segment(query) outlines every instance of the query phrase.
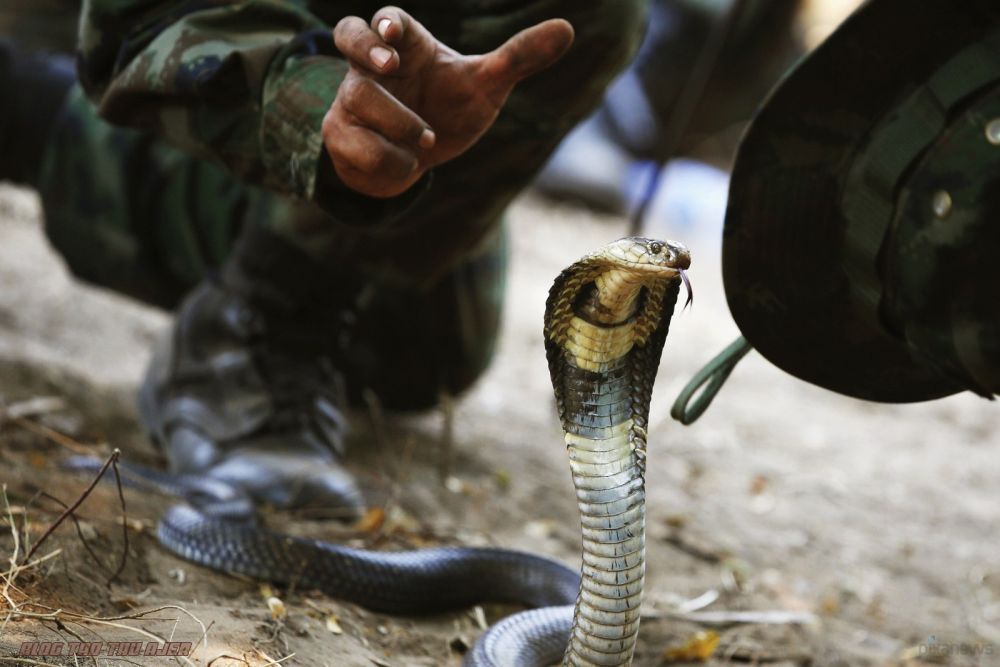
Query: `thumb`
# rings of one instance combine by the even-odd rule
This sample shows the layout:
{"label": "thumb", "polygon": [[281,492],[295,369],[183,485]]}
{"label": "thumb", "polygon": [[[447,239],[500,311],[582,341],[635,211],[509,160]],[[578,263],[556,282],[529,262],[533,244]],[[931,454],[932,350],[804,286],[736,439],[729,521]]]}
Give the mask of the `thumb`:
{"label": "thumb", "polygon": [[481,74],[486,84],[506,91],[524,79],[552,65],[566,53],[572,44],[574,37],[574,30],[568,21],[561,19],[551,19],[543,22],[519,32],[498,48],[482,57],[481,66]]}

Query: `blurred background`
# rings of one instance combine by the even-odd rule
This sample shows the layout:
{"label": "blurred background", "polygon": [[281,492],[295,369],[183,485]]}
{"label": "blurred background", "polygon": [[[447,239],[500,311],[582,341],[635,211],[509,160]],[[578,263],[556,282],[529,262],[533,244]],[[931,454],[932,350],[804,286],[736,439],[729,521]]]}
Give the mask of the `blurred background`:
{"label": "blurred background", "polygon": [[[630,104],[609,103],[569,138],[534,186],[511,209],[512,261],[500,350],[488,375],[448,413],[406,416],[355,414],[350,464],[384,518],[376,529],[357,527],[343,538],[386,547],[449,543],[498,544],[546,554],[578,564],[578,520],[542,351],[541,321],[546,293],[553,277],[576,258],[628,232],[628,217],[657,159],[672,159],[645,219],[645,235],[678,239],[692,249],[695,306],[675,316],[654,396],[648,468],[648,605],[636,665],[689,664],[699,653],[710,665],[1000,665],[1000,512],[996,480],[1000,478],[995,406],[968,394],[914,406],[877,405],[843,397],[798,381],[751,354],[736,371],[708,413],[695,426],[683,427],[668,418],[669,405],[690,376],[738,334],[726,305],[718,262],[730,163],[746,118],[789,64],[822,41],[858,3],[853,0],[783,0],[758,4],[758,19],[738,26],[736,46],[723,51],[680,136],[664,136],[689,72],[725,3],[703,0],[678,11],[676,3],[657,3],[662,13],[650,35],[669,35],[614,86]],[[153,340],[169,324],[167,314],[73,281],[44,241],[39,203],[32,191],[0,185],[0,461],[12,501],[43,528],[52,517],[41,507],[24,508],[38,488],[72,499],[84,483],[57,470],[57,461],[75,447],[104,456],[115,445],[137,461],[158,459],[135,424],[133,397]],[[462,648],[498,610],[412,620],[379,616],[318,596],[285,599],[299,630],[273,627],[256,585],[199,570],[160,552],[150,531],[164,501],[132,499],[134,566],[110,589],[94,585],[88,557],[68,530],[53,567],[29,579],[24,596],[53,606],[103,611],[177,603],[215,629],[193,662],[202,666],[222,653],[241,653],[246,664],[267,664],[254,651],[297,655],[284,665],[458,665]],[[34,11],[36,42],[56,49],[72,39],[64,0],[1,0],[0,22]],[[95,504],[80,511],[109,554],[119,547],[112,490],[97,490]],[[0,629],[0,647],[31,638],[57,639],[60,629],[22,621]],[[12,418],[10,406],[53,397],[59,406]],[[283,525],[298,532],[324,535],[333,528],[293,517]],[[314,606],[339,617],[344,633],[332,633]],[[129,637],[125,629],[101,628],[105,639]]]}

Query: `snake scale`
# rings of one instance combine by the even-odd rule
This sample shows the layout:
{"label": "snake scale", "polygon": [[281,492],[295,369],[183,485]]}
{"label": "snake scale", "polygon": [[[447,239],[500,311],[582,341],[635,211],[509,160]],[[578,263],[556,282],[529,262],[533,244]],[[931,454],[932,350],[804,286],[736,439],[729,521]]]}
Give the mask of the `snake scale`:
{"label": "snake scale", "polygon": [[[449,547],[397,552],[372,552],[286,535],[258,525],[250,501],[239,491],[221,482],[163,473],[132,465],[121,465],[128,483],[187,498],[188,503],[168,508],[156,531],[161,545],[181,557],[206,567],[285,584],[316,589],[376,611],[397,614],[425,614],[460,608],[487,601],[517,603],[532,608],[505,618],[487,630],[466,657],[466,667],[538,667],[562,660],[564,665],[630,665],[638,629],[644,572],[644,480],[649,403],[661,352],[690,254],[681,244],[634,237],[613,242],[568,267],[556,279],[546,304],[544,335],[547,359],[565,439],[582,522],[583,576],[556,561],[506,549]],[[93,459],[73,459],[70,467],[92,470],[99,465]]]}

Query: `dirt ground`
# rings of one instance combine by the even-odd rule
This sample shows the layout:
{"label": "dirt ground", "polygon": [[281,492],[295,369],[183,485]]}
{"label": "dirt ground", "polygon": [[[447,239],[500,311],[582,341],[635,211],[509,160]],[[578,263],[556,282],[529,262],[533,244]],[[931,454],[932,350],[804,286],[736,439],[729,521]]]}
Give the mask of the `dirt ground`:
{"label": "dirt ground", "polygon": [[[752,354],[743,362],[704,419],[687,429],[668,419],[669,404],[692,373],[736,335],[721,289],[717,235],[726,185],[720,174],[680,169],[660,202],[648,235],[679,238],[692,247],[695,306],[675,318],[654,397],[648,468],[648,594],[636,665],[658,665],[702,630],[722,637],[709,665],[1000,665],[1000,550],[996,406],[969,395],[913,406],[882,406],[851,400],[799,382]],[[500,350],[488,375],[454,406],[454,447],[450,459],[443,451],[444,413],[381,419],[356,413],[349,463],[386,519],[350,528],[306,517],[270,517],[288,531],[377,548],[489,543],[545,554],[578,566],[578,519],[544,360],[540,326],[546,289],[561,267],[626,230],[624,222],[525,197],[510,214],[515,246]],[[129,560],[115,584],[105,583],[124,551],[115,487],[100,485],[78,511],[93,557],[68,521],[32,557],[45,560],[6,575],[0,655],[13,656],[23,642],[146,642],[158,637],[195,644],[191,658],[0,658],[0,664],[140,664],[249,665],[408,666],[455,665],[482,627],[510,609],[465,610],[429,618],[403,618],[374,614],[309,590],[262,590],[260,583],[213,573],[168,555],[156,542],[152,527],[170,499],[127,491]],[[0,401],[20,408],[0,413],[0,462],[8,500],[0,542],[1,568],[36,542],[61,511],[56,502],[36,494],[40,490],[70,504],[90,480],[58,469],[61,460],[81,448],[103,457],[118,446],[129,461],[158,462],[136,425],[132,399],[152,341],[169,323],[166,315],[72,281],[43,241],[34,194],[0,187]],[[66,407],[35,404],[37,415],[15,416],[37,397],[59,397]],[[282,599],[287,616],[274,621],[266,598]]]}

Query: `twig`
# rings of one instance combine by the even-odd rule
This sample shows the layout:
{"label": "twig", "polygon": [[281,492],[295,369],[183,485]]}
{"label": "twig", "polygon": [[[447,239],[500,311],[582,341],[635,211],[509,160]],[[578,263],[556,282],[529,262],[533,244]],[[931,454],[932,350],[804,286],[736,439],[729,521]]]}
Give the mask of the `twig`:
{"label": "twig", "polygon": [[804,653],[766,653],[754,647],[736,646],[726,648],[723,652],[725,659],[730,662],[747,663],[754,665],[773,663],[804,665],[811,665],[813,660],[811,655]]}
{"label": "twig", "polygon": [[23,428],[48,439],[53,442],[76,453],[93,456],[94,449],[85,445],[62,433],[24,417],[11,418],[11,422]]}
{"label": "twig", "polygon": [[372,428],[372,434],[381,475],[387,479],[392,479],[399,475],[399,465],[395,456],[390,456],[388,450],[388,439],[386,435],[386,423],[384,410],[380,398],[371,388],[366,387],[362,392],[362,398],[368,410]]}
{"label": "twig", "polygon": [[705,625],[723,626],[741,624],[805,625],[812,625],[819,622],[818,617],[812,613],[781,610],[769,611],[707,611],[687,612],[671,611],[667,610],[643,615],[652,618],[670,618],[688,621]]}
{"label": "twig", "polygon": [[[65,632],[81,643],[85,642],[82,636],[70,628],[60,620],[56,619],[54,622],[58,632]],[[96,657],[90,656],[95,666],[98,667],[98,663]],[[79,662],[74,655],[74,662],[79,665]]]}
{"label": "twig", "polygon": [[292,653],[282,658],[278,659],[274,659],[269,656],[260,649],[255,647],[255,651],[265,660],[268,660],[268,662],[260,667],[272,667],[275,665],[279,665],[285,661],[290,659],[296,655],[296,653]]}
{"label": "twig", "polygon": [[960,592],[960,598],[967,623],[978,636],[992,643],[1000,643],[1000,629],[990,624],[984,617],[981,606],[975,595],[974,591],[964,587]]}
{"label": "twig", "polygon": [[[215,621],[213,619],[206,628],[203,624],[202,626],[203,632],[201,637],[197,642],[193,644],[191,653],[194,654],[198,649],[200,645],[204,642],[207,650],[207,635],[209,631],[214,625]],[[197,623],[201,624],[201,621],[182,608],[180,609],[188,614]]]}
{"label": "twig", "polygon": [[60,554],[62,550],[60,549],[56,549],[46,555],[18,566],[8,571],[0,576],[6,580],[10,581],[12,586],[12,582],[16,575],[25,570],[30,569]]}
{"label": "twig", "polygon": [[446,482],[450,475],[453,467],[454,445],[454,426],[455,408],[454,399],[448,390],[441,390],[439,401],[442,413],[442,429],[439,447],[438,474],[441,482]]}
{"label": "twig", "polygon": [[385,433],[385,421],[384,410],[378,395],[370,388],[365,388],[362,392],[362,398],[368,409],[372,425],[373,437],[377,450],[383,457],[386,453],[387,447],[387,439]]}
{"label": "twig", "polygon": [[[2,486],[2,495],[11,529],[14,543],[14,547],[10,559],[10,568],[6,576],[4,576],[4,583],[2,595],[12,609],[16,609],[17,605],[9,595],[9,590],[12,585],[13,578],[17,569],[17,560],[19,553],[20,542],[18,533],[11,509],[6,491],[8,486],[4,483]],[[0,627],[0,636],[3,636],[9,617],[6,617]]]}
{"label": "twig", "polygon": [[[74,521],[78,536],[85,549],[96,564],[110,574],[111,570],[98,558],[84,535],[78,518],[74,513],[69,516]],[[68,508],[67,504],[58,498],[44,491],[39,491],[37,495],[50,500],[60,505],[64,510]],[[27,504],[31,505],[33,500]]]}
{"label": "twig", "polygon": [[240,658],[227,654],[222,654],[217,656],[207,663],[206,667],[213,667],[216,661],[223,659],[228,659],[237,661],[250,666],[250,663],[244,658]]}
{"label": "twig", "polygon": [[[85,620],[104,622],[127,620],[140,620],[151,614],[167,610],[176,610],[185,614],[201,627],[202,631],[206,631],[204,624],[196,617],[183,607],[176,605],[163,605],[152,609],[117,616],[103,617],[96,617],[76,612],[72,612],[61,609],[55,609],[49,614],[34,614],[30,612],[17,612],[24,615],[39,618],[48,617],[55,618],[60,615],[69,616]],[[174,620],[173,618],[156,618],[145,620],[165,621]],[[51,609],[42,604],[32,603],[34,606]]]}
{"label": "twig", "polygon": [[11,656],[4,656],[3,659],[4,661],[8,661],[19,664],[36,665],[44,667],[52,667],[52,663],[42,662],[28,658],[17,657]]}
{"label": "twig", "polygon": [[121,561],[117,569],[107,582],[108,586],[122,574],[127,563],[129,550],[129,541],[126,505],[122,486],[117,454],[118,450],[116,449],[112,462],[122,514],[123,549]]}
{"label": "twig", "polygon": [[13,419],[39,416],[64,409],[65,407],[65,401],[58,397],[45,397],[43,396],[17,402],[4,406],[0,406],[0,423],[6,419]]}
{"label": "twig", "polygon": [[703,546],[695,544],[687,540],[678,532],[673,532],[664,538],[664,542],[674,547],[678,550],[697,559],[708,563],[715,564],[721,563],[725,560],[726,554],[714,552]]}
{"label": "twig", "polygon": [[17,590],[13,583],[14,580],[19,573],[24,570],[38,565],[62,552],[58,549],[48,555],[26,564],[13,567],[5,573],[1,575],[5,582],[3,596],[9,607],[10,611],[6,614],[0,627],[0,636],[3,636],[12,613],[21,613],[16,602],[9,596],[9,588],[13,587]]}
{"label": "twig", "polygon": [[386,520],[366,538],[366,546],[370,548],[378,543],[387,535],[389,527],[388,519],[391,512],[399,503],[405,481],[404,476],[410,469],[416,446],[416,440],[411,436],[405,438],[404,448],[393,473],[389,492],[384,503],[384,509]]}
{"label": "twig", "polygon": [[[78,623],[94,623],[134,632],[152,639],[160,643],[166,643],[166,639],[146,630],[119,623],[116,621],[135,620],[169,621],[177,619],[163,618],[145,619],[148,615],[169,609],[179,611],[187,616],[201,628],[203,639],[208,631],[203,622],[183,607],[176,605],[164,605],[156,608],[124,615],[108,617],[96,617],[84,614],[57,609],[45,614],[23,611],[18,609],[8,612],[8,618],[14,616],[44,621],[45,620],[58,621],[62,617],[76,618]],[[189,659],[183,656],[176,656],[193,667],[194,663]],[[37,603],[30,603],[35,606],[45,608],[47,606]]]}
{"label": "twig", "polygon": [[[41,538],[36,542],[26,556],[26,560],[29,560],[34,553],[59,526],[63,521],[75,511],[92,492],[108,468],[110,466],[117,461],[120,455],[120,450],[116,448],[103,465],[87,489],[78,497],[76,501],[55,520],[43,534]],[[117,465],[115,469],[117,475]]]}
{"label": "twig", "polygon": [[703,97],[707,84],[713,73],[718,60],[740,20],[745,15],[749,0],[734,0],[727,11],[717,20],[683,87],[683,91],[669,117],[664,130],[665,149],[657,156],[657,163],[630,218],[630,236],[640,235],[645,217],[665,170],[665,166],[674,158],[681,140],[691,121],[698,104]]}
{"label": "twig", "polygon": [[[12,553],[9,559],[10,565],[9,573],[13,573],[17,567],[20,545],[20,539],[10,506],[7,494],[7,485],[4,483],[1,490],[3,499],[11,529],[14,545]],[[5,598],[8,596],[10,579],[7,578],[8,583],[5,583],[2,594]]]}

